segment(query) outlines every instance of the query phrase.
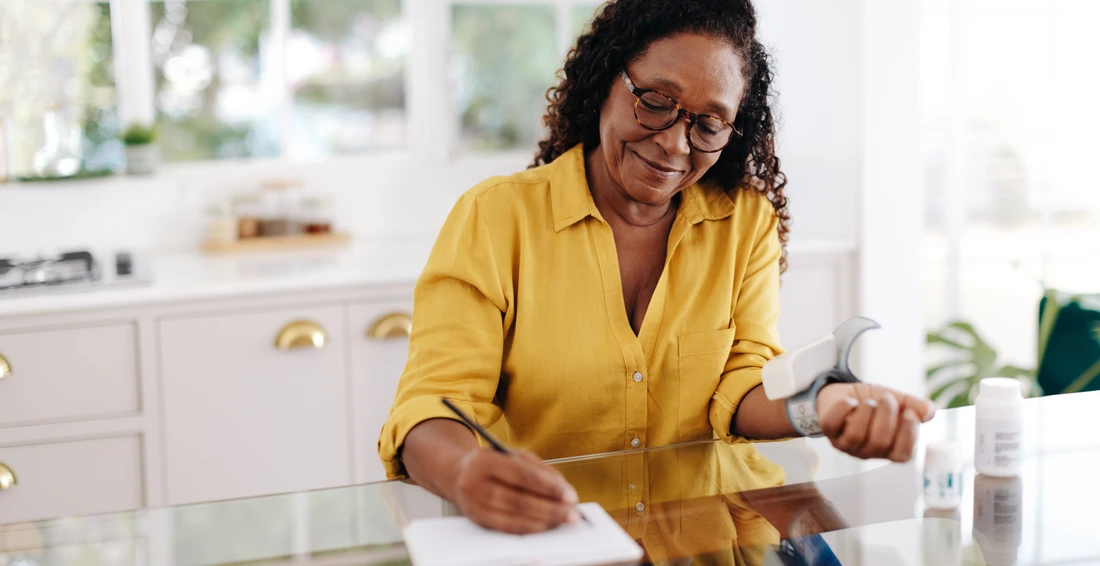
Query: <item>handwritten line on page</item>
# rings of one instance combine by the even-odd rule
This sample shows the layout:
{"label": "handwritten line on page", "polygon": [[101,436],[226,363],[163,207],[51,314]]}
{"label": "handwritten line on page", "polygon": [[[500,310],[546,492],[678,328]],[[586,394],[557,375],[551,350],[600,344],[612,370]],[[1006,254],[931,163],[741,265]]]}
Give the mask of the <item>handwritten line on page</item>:
{"label": "handwritten line on page", "polygon": [[604,510],[599,504],[590,502],[579,505],[579,510],[592,522],[563,525],[551,531],[528,535],[514,535],[483,529],[464,517],[450,517],[413,520],[405,530],[405,542],[415,566],[575,566],[630,562],[642,559],[643,551]]}

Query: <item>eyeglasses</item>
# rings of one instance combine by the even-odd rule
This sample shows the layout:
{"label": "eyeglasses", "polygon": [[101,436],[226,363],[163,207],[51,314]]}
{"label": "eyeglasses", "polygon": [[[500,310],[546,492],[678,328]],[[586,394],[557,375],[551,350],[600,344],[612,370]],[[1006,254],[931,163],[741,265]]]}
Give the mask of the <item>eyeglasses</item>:
{"label": "eyeglasses", "polygon": [[676,100],[656,90],[637,88],[624,69],[619,74],[629,90],[637,99],[634,108],[635,117],[638,123],[649,130],[660,131],[670,128],[683,116],[688,117],[688,142],[696,150],[707,153],[718,152],[728,145],[734,133],[741,137],[742,132],[737,130],[732,124],[714,116],[703,114],[696,114],[681,108]]}

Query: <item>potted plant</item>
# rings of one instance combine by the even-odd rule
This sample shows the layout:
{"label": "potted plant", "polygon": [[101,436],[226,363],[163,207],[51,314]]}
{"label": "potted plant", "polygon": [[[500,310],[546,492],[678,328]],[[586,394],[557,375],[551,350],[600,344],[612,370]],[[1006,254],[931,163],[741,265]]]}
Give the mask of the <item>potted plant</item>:
{"label": "potted plant", "polygon": [[122,133],[121,140],[125,146],[126,160],[126,169],[129,174],[150,174],[154,172],[159,162],[157,148],[153,142],[155,138],[155,129],[151,126],[146,126],[139,124],[132,124]]}

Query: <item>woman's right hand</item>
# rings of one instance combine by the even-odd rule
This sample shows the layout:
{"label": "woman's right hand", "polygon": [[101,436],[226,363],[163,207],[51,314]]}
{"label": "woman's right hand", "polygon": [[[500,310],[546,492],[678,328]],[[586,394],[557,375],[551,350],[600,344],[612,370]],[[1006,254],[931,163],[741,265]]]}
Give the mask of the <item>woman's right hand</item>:
{"label": "woman's right hand", "polygon": [[534,533],[554,528],[561,524],[577,522],[581,518],[575,508],[578,500],[576,491],[565,479],[559,471],[546,464],[532,453],[521,451],[514,457],[486,448],[479,448],[468,453],[459,461],[451,499],[468,518],[483,527],[516,534]]}
{"label": "woman's right hand", "polygon": [[421,486],[455,503],[463,514],[482,527],[518,534],[539,532],[580,519],[575,509],[577,493],[560,472],[543,462],[533,453],[521,451],[514,457],[486,448],[481,448],[471,430],[459,422],[438,418],[425,421],[412,428],[405,440],[401,457],[409,476]]}

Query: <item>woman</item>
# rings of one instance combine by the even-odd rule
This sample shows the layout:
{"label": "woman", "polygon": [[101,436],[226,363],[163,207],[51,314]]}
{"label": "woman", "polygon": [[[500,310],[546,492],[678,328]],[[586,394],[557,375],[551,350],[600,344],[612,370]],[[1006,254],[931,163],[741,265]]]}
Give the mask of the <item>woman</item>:
{"label": "woman", "polygon": [[[756,19],[750,0],[619,0],[608,3],[566,58],[562,82],[549,93],[549,138],[541,143],[532,170],[485,181],[460,198],[443,227],[416,290],[409,359],[378,447],[390,477],[407,476],[451,501],[477,524],[510,532],[534,532],[575,520],[576,491],[541,459],[646,447],[715,437],[731,442],[796,436],[781,401],[768,401],[760,384],[762,364],[781,351],[777,335],[778,293],[789,220],[768,98],[772,74],[767,53],[755,39]],[[930,403],[870,384],[833,384],[822,388],[816,400],[822,428],[836,448],[863,458],[909,459],[920,422],[931,417]],[[450,398],[512,445],[529,451],[521,460],[480,448],[476,437],[441,404],[440,397]]]}

